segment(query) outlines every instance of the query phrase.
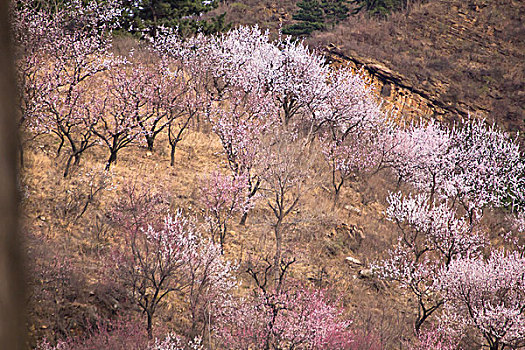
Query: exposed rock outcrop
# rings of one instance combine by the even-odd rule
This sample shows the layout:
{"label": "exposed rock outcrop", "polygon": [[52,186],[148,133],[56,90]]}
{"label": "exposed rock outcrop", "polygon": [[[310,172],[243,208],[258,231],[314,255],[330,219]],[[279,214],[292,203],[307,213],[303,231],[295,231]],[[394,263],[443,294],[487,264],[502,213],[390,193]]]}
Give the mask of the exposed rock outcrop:
{"label": "exposed rock outcrop", "polygon": [[440,93],[446,92],[446,85],[436,80],[432,81],[433,90],[424,90],[413,85],[408,78],[394,71],[377,61],[361,57],[355,52],[350,52],[343,53],[334,45],[330,45],[326,47],[326,52],[332,64],[339,65],[348,64],[356,70],[363,73],[375,90],[384,102],[386,109],[395,113],[403,115],[409,118],[435,118],[439,120],[444,120],[446,115],[458,115],[465,117],[475,112],[486,112],[483,108],[479,107],[475,108],[464,104],[454,105],[448,103],[440,98]]}

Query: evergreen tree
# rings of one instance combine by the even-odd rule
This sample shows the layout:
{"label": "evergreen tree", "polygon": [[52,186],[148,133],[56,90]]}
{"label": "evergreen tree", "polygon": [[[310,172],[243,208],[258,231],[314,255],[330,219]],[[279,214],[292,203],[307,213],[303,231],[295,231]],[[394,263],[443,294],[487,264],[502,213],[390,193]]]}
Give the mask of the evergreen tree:
{"label": "evergreen tree", "polygon": [[[122,0],[122,12],[120,17],[114,19],[120,23],[122,29],[134,33],[146,33],[152,36],[156,36],[157,29],[160,27],[177,28],[181,35],[191,35],[199,31],[208,34],[212,34],[229,29],[230,24],[225,22],[225,13],[219,15],[205,20],[201,18],[201,15],[217,7],[219,0]],[[37,9],[44,9],[53,13],[62,10],[80,5],[86,7],[90,4],[103,4],[108,2],[108,0],[78,0],[74,1],[68,0],[16,0],[17,7],[28,6]]]}
{"label": "evergreen tree", "polygon": [[322,7],[326,17],[331,24],[336,23],[347,18],[348,16],[349,8],[346,1],[328,0],[324,0],[326,1],[322,1]]}
{"label": "evergreen tree", "polygon": [[295,20],[307,22],[324,22],[324,14],[320,2],[316,0],[304,0],[296,5],[301,9],[297,13],[293,15],[293,19]]}
{"label": "evergreen tree", "polygon": [[385,17],[389,14],[394,11],[398,11],[406,8],[408,4],[408,0],[352,0],[352,3],[356,5],[351,14],[358,14],[361,10],[365,10],[369,15],[379,17]]}
{"label": "evergreen tree", "polygon": [[291,35],[300,36],[308,35],[315,30],[323,30],[329,25],[333,25],[341,20],[345,19],[348,15],[349,10],[346,0],[303,0],[296,5],[300,8],[292,17],[296,22],[283,28],[283,33]]}
{"label": "evergreen tree", "polygon": [[218,32],[226,29],[230,26],[225,23],[225,14],[222,14],[209,20],[204,20],[200,18],[201,14],[205,13],[217,7],[217,0],[208,1],[196,0],[125,0],[126,16],[124,19],[125,25],[133,32],[146,32],[154,37],[159,27],[177,28],[182,35],[188,35],[196,32],[201,31],[207,34]]}

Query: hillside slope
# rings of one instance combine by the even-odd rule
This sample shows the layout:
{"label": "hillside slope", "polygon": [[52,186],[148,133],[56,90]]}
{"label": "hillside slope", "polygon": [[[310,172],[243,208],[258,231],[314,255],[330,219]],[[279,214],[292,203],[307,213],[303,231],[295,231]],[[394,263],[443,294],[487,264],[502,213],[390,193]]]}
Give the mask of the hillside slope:
{"label": "hillside slope", "polygon": [[[524,86],[525,58],[525,2],[510,0],[493,1],[485,0],[431,0],[423,4],[415,4],[405,13],[396,13],[384,20],[372,19],[362,15],[352,16],[328,31],[314,33],[307,41],[311,46],[328,50],[332,56],[352,61],[359,67],[363,65],[382,84],[392,84],[394,88],[379,89],[385,99],[392,101],[394,105],[412,105],[412,109],[397,108],[418,115],[431,115],[440,119],[453,119],[470,114],[475,114],[496,122],[511,131],[525,131],[525,90]],[[267,1],[256,3],[246,0],[224,3],[217,11],[227,11],[229,19],[234,25],[259,23],[263,27],[274,29],[291,22],[291,16],[296,9],[293,1]]]}

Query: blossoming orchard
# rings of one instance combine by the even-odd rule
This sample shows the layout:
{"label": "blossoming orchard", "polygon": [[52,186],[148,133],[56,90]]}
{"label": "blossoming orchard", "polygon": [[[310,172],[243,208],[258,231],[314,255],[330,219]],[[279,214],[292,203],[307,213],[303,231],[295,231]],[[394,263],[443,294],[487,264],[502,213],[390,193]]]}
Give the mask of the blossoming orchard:
{"label": "blossoming orchard", "polygon": [[[311,49],[303,42],[245,25],[221,34],[183,37],[173,30],[159,28],[154,38],[134,42],[137,49],[118,49],[114,33],[125,7],[118,1],[71,1],[52,7],[29,0],[21,0],[11,6],[19,90],[20,166],[24,208],[33,208],[26,225],[32,291],[27,297],[41,325],[30,329],[31,347],[41,349],[439,349],[516,349],[525,347],[525,158],[517,140],[486,121],[471,117],[453,124],[427,119],[409,121],[384,109],[369,81],[349,65],[332,66],[322,52]],[[378,178],[388,184],[374,195],[376,214],[389,232],[387,248],[367,243],[368,233],[358,243],[369,248],[357,264],[367,266],[370,274],[356,271],[352,278],[346,265],[333,263],[328,274],[313,266],[324,257],[335,259],[337,249],[349,255],[358,251],[350,236],[328,245],[336,226],[342,213],[351,218],[350,199],[360,197],[360,216],[373,215],[360,190]],[[403,306],[407,329],[395,347],[385,325],[377,323],[381,309],[364,316],[365,307],[352,300],[347,287],[357,283],[369,293],[382,293]],[[36,207],[46,187],[26,184],[55,169],[53,183],[64,188],[51,191],[50,208]],[[73,322],[71,304],[80,315]]]}

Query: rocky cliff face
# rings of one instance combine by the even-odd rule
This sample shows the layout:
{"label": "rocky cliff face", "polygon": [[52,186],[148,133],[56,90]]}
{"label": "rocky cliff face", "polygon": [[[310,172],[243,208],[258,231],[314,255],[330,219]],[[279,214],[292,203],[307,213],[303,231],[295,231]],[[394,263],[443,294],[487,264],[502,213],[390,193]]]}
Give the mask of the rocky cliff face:
{"label": "rocky cliff face", "polygon": [[464,110],[448,105],[439,99],[439,96],[432,92],[419,89],[413,86],[405,76],[395,72],[376,61],[359,57],[356,55],[348,56],[339,51],[335,46],[327,46],[326,52],[332,64],[339,65],[349,65],[358,72],[366,77],[376,93],[383,102],[386,111],[391,111],[395,114],[402,115],[411,120],[422,118],[434,118],[442,121],[447,116],[456,114],[467,116],[469,113]]}

